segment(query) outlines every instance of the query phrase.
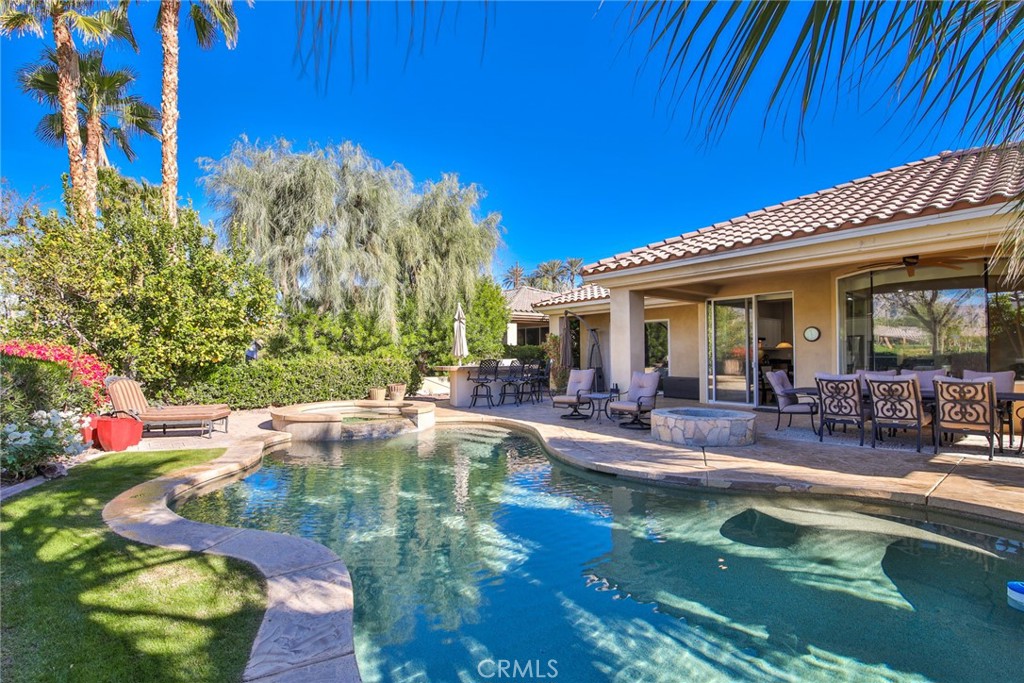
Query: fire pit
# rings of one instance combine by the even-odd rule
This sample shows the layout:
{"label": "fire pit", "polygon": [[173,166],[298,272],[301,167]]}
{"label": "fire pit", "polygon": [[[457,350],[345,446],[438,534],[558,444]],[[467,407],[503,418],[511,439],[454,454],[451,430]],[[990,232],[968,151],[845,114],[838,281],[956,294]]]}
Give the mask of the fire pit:
{"label": "fire pit", "polygon": [[693,447],[718,446],[745,446],[755,443],[754,414],[749,412],[708,408],[671,408],[669,409],[656,409],[651,413],[652,435],[656,440],[680,444]]}

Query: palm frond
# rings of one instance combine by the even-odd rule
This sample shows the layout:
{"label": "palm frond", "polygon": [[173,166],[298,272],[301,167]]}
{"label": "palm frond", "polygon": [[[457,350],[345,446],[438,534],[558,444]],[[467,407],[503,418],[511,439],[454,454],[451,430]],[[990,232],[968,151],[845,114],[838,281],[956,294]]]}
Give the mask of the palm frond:
{"label": "palm frond", "polygon": [[43,25],[39,17],[33,12],[15,9],[12,6],[4,9],[0,14],[0,32],[4,35],[21,35],[27,33],[40,37],[43,37]]}
{"label": "palm frond", "polygon": [[208,15],[203,4],[192,3],[189,9],[189,15],[191,23],[195,32],[197,43],[202,49],[208,49],[212,48],[216,41],[217,29],[215,24]]}

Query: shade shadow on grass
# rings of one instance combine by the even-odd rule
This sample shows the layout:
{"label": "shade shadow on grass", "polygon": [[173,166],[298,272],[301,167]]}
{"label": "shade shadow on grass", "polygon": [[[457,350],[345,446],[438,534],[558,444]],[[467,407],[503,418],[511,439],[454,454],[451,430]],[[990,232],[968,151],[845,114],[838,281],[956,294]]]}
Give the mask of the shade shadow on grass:
{"label": "shade shadow on grass", "polygon": [[69,476],[8,500],[0,509],[0,584],[2,640],[0,679],[8,681],[239,681],[265,609],[265,583],[257,570],[246,563],[228,558],[168,550],[131,542],[113,533],[102,520],[102,509],[109,500],[135,484],[220,456],[221,449],[114,454],[74,468]]}

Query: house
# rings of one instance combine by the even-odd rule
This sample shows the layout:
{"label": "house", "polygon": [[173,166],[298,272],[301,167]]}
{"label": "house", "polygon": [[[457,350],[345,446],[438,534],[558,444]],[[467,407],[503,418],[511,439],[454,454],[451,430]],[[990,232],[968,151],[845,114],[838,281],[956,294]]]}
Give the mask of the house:
{"label": "house", "polygon": [[654,366],[651,341],[667,336],[667,373],[683,388],[678,395],[708,402],[755,404],[768,400],[761,388],[763,369],[787,369],[797,385],[813,384],[814,373],[868,369],[945,367],[955,373],[966,368],[992,371],[1014,369],[1024,380],[1024,291],[1008,291],[1001,279],[1003,264],[993,255],[1000,233],[1014,222],[1013,200],[1024,191],[1024,145],[946,152],[606,258],[583,268],[586,286],[539,302],[534,308],[554,319],[565,315],[597,331],[610,381],[625,387],[632,371]]}
{"label": "house", "polygon": [[510,312],[510,318],[505,339],[505,343],[509,345],[538,345],[544,342],[547,337],[549,329],[548,315],[534,310],[533,305],[557,295],[551,291],[528,286],[521,286],[510,290],[502,290]]}

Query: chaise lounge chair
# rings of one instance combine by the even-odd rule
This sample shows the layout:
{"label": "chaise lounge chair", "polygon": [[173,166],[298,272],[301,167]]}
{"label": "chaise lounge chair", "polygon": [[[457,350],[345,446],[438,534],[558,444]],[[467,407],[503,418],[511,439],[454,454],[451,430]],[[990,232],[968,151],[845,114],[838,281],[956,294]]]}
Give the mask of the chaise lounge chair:
{"label": "chaise lounge chair", "polygon": [[155,408],[150,406],[138,382],[125,378],[118,378],[108,383],[107,390],[114,410],[134,415],[144,423],[144,428],[162,427],[165,434],[168,427],[200,425],[203,435],[211,438],[215,423],[222,422],[224,432],[228,432],[228,421],[231,411],[227,404],[198,405]]}

